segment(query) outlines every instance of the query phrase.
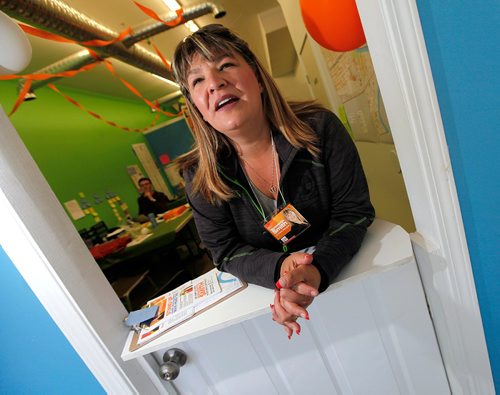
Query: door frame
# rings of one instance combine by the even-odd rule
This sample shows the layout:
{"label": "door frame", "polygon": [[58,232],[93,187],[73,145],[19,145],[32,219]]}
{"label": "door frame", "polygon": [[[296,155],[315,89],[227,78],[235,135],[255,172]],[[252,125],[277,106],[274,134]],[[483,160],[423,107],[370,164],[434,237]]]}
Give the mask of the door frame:
{"label": "door frame", "polygon": [[[422,277],[427,294],[437,295],[428,303],[438,311],[451,309],[449,314],[435,314],[433,318],[452,391],[458,393],[491,393],[483,390],[494,387],[461,215],[441,118],[415,0],[357,0],[372,59],[394,138],[417,230],[414,239],[441,262],[433,271],[434,277]],[[44,307],[106,391],[112,393],[146,393],[143,389],[155,387],[159,393],[175,393],[171,386],[165,386],[156,373],[157,362],[149,358],[125,363],[119,359],[125,336],[121,321],[126,312],[90,255],[71,222],[20,139],[8,121],[0,120],[0,238],[1,245]]]}
{"label": "door frame", "polygon": [[169,384],[160,380],[158,373],[158,363],[150,356],[125,363],[120,356],[129,331],[122,322],[127,312],[80,237],[65,211],[48,184],[0,105],[0,217],[2,221],[0,228],[0,244],[36,296],[59,328],[107,393],[133,394],[142,393],[176,393]]}
{"label": "door frame", "polygon": [[412,242],[417,261],[452,393],[485,394],[494,394],[493,381],[461,212],[439,107],[421,25],[415,0],[356,0],[375,71],[391,128],[416,227],[416,233],[412,234]]}

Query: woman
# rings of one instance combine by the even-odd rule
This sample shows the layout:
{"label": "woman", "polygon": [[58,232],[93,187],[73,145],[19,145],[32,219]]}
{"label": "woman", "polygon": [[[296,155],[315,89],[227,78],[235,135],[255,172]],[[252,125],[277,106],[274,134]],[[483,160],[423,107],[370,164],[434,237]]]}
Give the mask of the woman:
{"label": "woman", "polygon": [[[331,112],[311,103],[287,103],[280,94],[271,76],[267,73],[243,40],[221,25],[208,25],[184,39],[176,48],[172,65],[174,74],[186,99],[186,104],[194,122],[195,148],[178,160],[186,181],[186,190],[200,236],[211,253],[217,267],[249,282],[270,288],[276,287],[274,303],[271,307],[274,320],[283,325],[289,337],[295,332],[301,333],[296,317],[309,318],[306,308],[318,294],[326,288],[359,248],[365,233],[374,216],[365,178],[355,147],[340,121]],[[311,226],[291,241],[282,236],[284,227],[282,209],[290,204]],[[315,254],[296,252],[315,245]]]}

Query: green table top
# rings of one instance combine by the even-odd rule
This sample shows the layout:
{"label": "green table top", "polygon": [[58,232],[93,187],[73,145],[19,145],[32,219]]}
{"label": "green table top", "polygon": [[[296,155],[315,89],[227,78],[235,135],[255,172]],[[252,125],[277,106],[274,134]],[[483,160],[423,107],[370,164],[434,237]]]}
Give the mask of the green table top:
{"label": "green table top", "polygon": [[121,262],[130,260],[138,257],[144,254],[154,251],[158,249],[167,247],[172,244],[175,240],[177,233],[192,220],[192,212],[189,208],[179,216],[168,221],[158,223],[157,227],[152,230],[153,234],[138,244],[132,246],[128,246],[124,249],[116,253],[111,254],[104,258],[100,265],[103,270]]}

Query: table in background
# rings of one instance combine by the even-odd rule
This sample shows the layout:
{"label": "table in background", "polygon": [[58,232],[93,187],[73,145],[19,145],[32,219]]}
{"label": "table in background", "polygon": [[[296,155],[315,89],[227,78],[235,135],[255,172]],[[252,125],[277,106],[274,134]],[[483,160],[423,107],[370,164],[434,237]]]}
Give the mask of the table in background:
{"label": "table in background", "polygon": [[[156,295],[165,292],[171,288],[192,278],[192,274],[177,252],[176,248],[179,244],[188,242],[190,238],[195,237],[195,232],[191,229],[190,224],[194,226],[192,211],[188,209],[177,217],[168,221],[161,222],[152,230],[152,234],[139,243],[125,248],[117,252],[108,255],[104,258],[97,260],[101,269],[115,290],[122,287],[117,287],[116,282],[129,283],[135,288],[139,285],[133,278],[156,285],[148,291],[139,296],[136,304],[140,305]],[[180,234],[189,231],[189,237]]]}
{"label": "table in background", "polygon": [[100,260],[98,262],[102,270],[106,270],[114,266],[142,257],[146,254],[153,253],[159,250],[169,249],[173,247],[176,241],[176,237],[192,220],[193,216],[191,210],[187,210],[176,218],[158,224],[152,231],[152,235],[146,238],[141,242],[132,246],[128,246],[122,250],[111,254]]}

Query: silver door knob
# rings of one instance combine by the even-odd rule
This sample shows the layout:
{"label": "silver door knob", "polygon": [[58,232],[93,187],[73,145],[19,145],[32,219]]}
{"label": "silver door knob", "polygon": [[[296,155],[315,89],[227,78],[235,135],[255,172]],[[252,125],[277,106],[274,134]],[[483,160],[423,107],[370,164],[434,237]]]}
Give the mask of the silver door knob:
{"label": "silver door knob", "polygon": [[179,375],[181,366],[182,366],[186,363],[187,357],[186,353],[182,350],[177,348],[167,350],[163,356],[164,363],[160,366],[159,374],[161,378],[167,381],[171,381],[175,379]]}

